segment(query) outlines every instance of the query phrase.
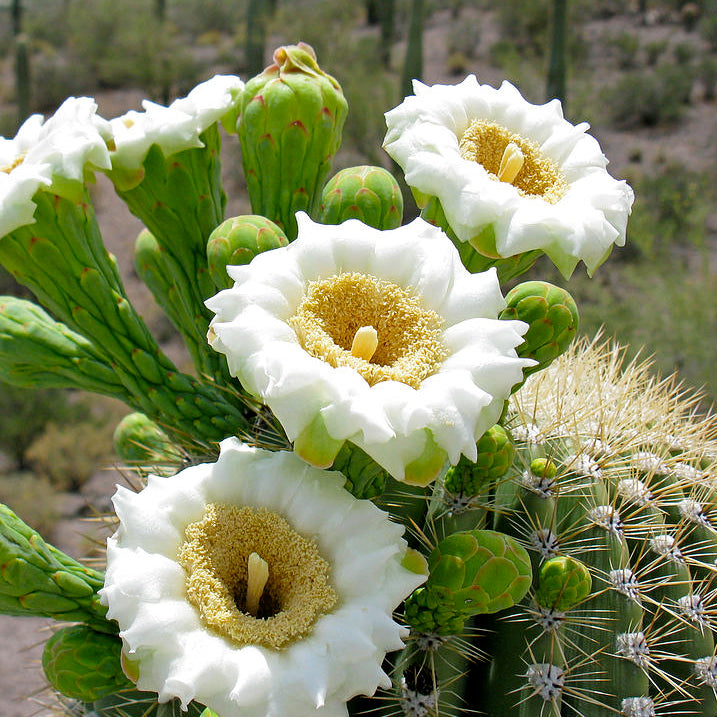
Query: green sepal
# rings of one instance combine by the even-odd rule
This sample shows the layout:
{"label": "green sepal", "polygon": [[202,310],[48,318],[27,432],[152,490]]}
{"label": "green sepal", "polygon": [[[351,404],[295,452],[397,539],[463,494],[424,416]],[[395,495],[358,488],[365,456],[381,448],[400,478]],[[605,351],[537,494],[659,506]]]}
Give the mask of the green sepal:
{"label": "green sepal", "polygon": [[52,687],[67,697],[85,702],[91,702],[105,696],[134,686],[122,672],[121,661],[122,642],[118,636],[98,632],[85,625],[77,625],[62,628],[52,635],[45,645],[42,657],[42,665],[44,673]]}
{"label": "green sepal", "polygon": [[322,416],[318,413],[311,423],[306,426],[294,441],[294,451],[297,455],[308,463],[319,468],[330,468],[344,443],[343,439],[339,440],[332,438],[329,434]]}
{"label": "green sepal", "polygon": [[357,219],[368,225],[380,230],[394,229],[401,225],[403,217],[403,199],[398,183],[388,171],[380,167],[363,165],[344,169],[334,175],[324,187],[318,221],[324,224],[339,224],[349,219]]}
{"label": "green sepal", "polygon": [[423,450],[420,456],[409,462],[405,467],[402,482],[412,486],[425,487],[438,477],[446,463],[448,459],[448,455],[435,441],[431,432],[425,429],[425,441]]}

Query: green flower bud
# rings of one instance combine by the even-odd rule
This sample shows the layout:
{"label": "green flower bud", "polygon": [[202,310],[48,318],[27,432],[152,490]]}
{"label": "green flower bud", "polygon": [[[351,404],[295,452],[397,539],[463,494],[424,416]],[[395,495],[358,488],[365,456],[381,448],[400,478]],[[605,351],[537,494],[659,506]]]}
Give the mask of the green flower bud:
{"label": "green flower bud", "polygon": [[76,625],[60,629],[48,640],[43,651],[42,666],[49,683],[60,693],[70,698],[89,702],[120,690],[129,688],[133,685],[124,674],[121,665],[121,640],[117,636],[97,632],[85,625]]}
{"label": "green flower bud", "polygon": [[259,253],[287,245],[288,241],[282,230],[271,220],[259,215],[245,215],[227,219],[212,232],[207,243],[207,254],[210,274],[218,289],[230,288],[233,283],[226,270],[226,266],[248,264]]}
{"label": "green flower bud", "polygon": [[546,480],[547,481],[551,481],[555,479],[557,472],[557,467],[550,459],[544,458],[537,458],[530,462],[529,468],[532,475]]}
{"label": "green flower bud", "polygon": [[165,433],[161,430],[157,424],[142,413],[137,412],[125,416],[116,427],[114,434],[114,449],[118,456],[127,463],[156,463],[169,458],[172,452],[172,445]]}
{"label": "green flower bud", "polygon": [[477,443],[478,456],[475,464],[462,456],[457,465],[448,470],[445,480],[445,487],[450,493],[474,496],[479,495],[483,487],[499,479],[506,474],[512,463],[515,450],[509,436],[503,427],[497,424],[485,433]]}
{"label": "green flower bud", "polygon": [[585,599],[590,593],[592,582],[590,574],[587,568],[582,562],[567,556],[557,556],[546,561],[542,564],[539,571],[535,593],[535,600],[538,605],[544,608],[564,612]]}
{"label": "green flower bud", "polygon": [[242,149],[243,166],[253,211],[275,221],[292,241],[298,232],[294,212],[305,211],[315,217],[318,211],[323,187],[331,167],[331,162],[341,142],[341,135],[348,108],[339,83],[319,68],[313,48],[303,43],[298,45],[281,47],[274,52],[274,64],[246,84],[241,104],[238,131]]}
{"label": "green flower bud", "polygon": [[429,577],[421,592],[416,591],[406,602],[406,618],[411,626],[420,631],[427,625],[435,623],[434,627],[427,631],[450,635],[457,625],[472,615],[497,612],[514,605],[524,597],[531,585],[531,564],[527,552],[514,538],[492,530],[472,530],[455,533],[442,540],[434,549],[429,557]]}
{"label": "green flower bud", "polygon": [[398,228],[401,224],[403,216],[403,199],[398,183],[388,171],[380,167],[366,165],[342,169],[328,182],[323,191],[319,222],[326,224],[339,224],[348,219],[355,218],[370,226],[382,230]]}
{"label": "green flower bud", "polygon": [[577,331],[579,319],[577,306],[567,291],[543,281],[529,281],[516,286],[506,296],[507,307],[500,314],[500,319],[516,319],[529,323],[529,328],[524,337],[524,343],[517,348],[518,356],[538,361],[537,365],[523,370],[526,376],[545,368],[556,358],[566,350]]}
{"label": "green flower bud", "polygon": [[451,606],[451,600],[444,597],[445,590],[439,588],[434,590],[419,586],[404,603],[404,620],[415,632],[445,635],[452,635],[462,633],[467,618]]}
{"label": "green flower bud", "polygon": [[347,441],[342,446],[332,466],[332,470],[338,470],[346,476],[346,482],[344,487],[356,497],[362,499],[373,499],[383,492],[387,478],[387,473],[367,454],[361,448]]}

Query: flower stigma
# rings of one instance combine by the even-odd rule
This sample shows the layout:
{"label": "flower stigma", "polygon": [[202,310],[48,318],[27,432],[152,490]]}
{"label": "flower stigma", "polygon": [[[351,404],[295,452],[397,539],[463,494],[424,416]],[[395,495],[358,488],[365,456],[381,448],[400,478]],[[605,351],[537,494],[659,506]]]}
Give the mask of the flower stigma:
{"label": "flower stigma", "polygon": [[265,508],[242,507],[219,503],[209,503],[201,519],[187,526],[178,559],[185,571],[187,598],[197,609],[204,625],[240,645],[259,645],[276,649],[285,647],[310,632],[317,619],[329,612],[338,599],[329,579],[329,563],[320,555],[317,545],[298,534],[283,517]]}
{"label": "flower stigma", "polygon": [[351,347],[351,352],[352,356],[362,359],[366,361],[370,361],[376,351],[378,344],[378,334],[376,330],[373,326],[362,326],[356,332],[353,339]]}
{"label": "flower stigma", "polygon": [[395,284],[363,273],[343,273],[326,279],[309,282],[304,297],[289,321],[304,349],[311,355],[335,367],[347,366],[357,371],[371,386],[382,381],[395,380],[418,389],[422,381],[439,370],[441,362],[448,356],[442,340],[442,318],[434,311],[423,306],[419,298],[406,289]]}
{"label": "flower stigma", "polygon": [[473,120],[460,139],[459,150],[463,159],[476,162],[497,180],[513,184],[521,195],[538,196],[552,204],[560,200],[566,191],[568,186],[566,179],[555,162],[543,154],[536,143],[521,136],[496,123],[478,119]]}

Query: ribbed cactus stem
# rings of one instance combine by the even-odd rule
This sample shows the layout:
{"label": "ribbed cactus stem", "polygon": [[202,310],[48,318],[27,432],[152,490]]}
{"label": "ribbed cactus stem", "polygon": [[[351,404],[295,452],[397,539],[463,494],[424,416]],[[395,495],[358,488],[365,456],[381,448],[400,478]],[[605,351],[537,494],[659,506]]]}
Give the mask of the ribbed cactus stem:
{"label": "ribbed cactus stem", "polygon": [[421,80],[423,76],[423,32],[425,17],[424,0],[412,0],[410,7],[410,16],[407,43],[400,89],[402,97],[413,94],[413,88],[412,83],[413,79]]}
{"label": "ribbed cactus stem", "polygon": [[266,27],[268,11],[266,0],[248,0],[247,9],[246,58],[248,76],[258,75],[265,68],[266,36]]}
{"label": "ribbed cactus stem", "polygon": [[0,240],[0,261],[19,282],[27,286],[47,308],[69,328],[87,338],[103,361],[112,368],[125,389],[127,402],[185,437],[190,436],[200,441],[217,441],[248,427],[239,403],[212,385],[180,373],[161,351],[144,323],[127,299],[114,259],[105,250],[86,188],[80,187],[76,202],[38,190],[33,199],[37,206],[34,224],[18,228]]}
{"label": "ribbed cactus stem", "polygon": [[567,54],[566,50],[567,30],[567,8],[568,0],[553,0],[552,25],[552,37],[547,82],[547,101],[556,98],[560,100],[565,112],[566,102],[566,76]]}

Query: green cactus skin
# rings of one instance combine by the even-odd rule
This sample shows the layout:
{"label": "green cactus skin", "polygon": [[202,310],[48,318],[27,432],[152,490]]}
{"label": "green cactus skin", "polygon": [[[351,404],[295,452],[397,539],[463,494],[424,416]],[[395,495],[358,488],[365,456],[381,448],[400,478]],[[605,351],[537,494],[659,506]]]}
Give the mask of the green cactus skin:
{"label": "green cactus skin", "polygon": [[[226,199],[221,180],[221,165],[220,160],[221,138],[216,123],[203,132],[199,138],[204,147],[185,150],[166,157],[157,144],[150,147],[140,172],[128,173],[119,167],[108,172],[117,193],[134,215],[138,217],[152,234],[162,251],[156,255],[155,263],[162,266],[153,272],[167,277],[175,295],[193,321],[181,323],[180,329],[190,335],[193,343],[207,354],[206,362],[215,369],[222,366],[206,342],[206,334],[212,314],[204,305],[204,301],[216,292],[207,267],[206,239],[223,219]],[[203,360],[198,367],[203,370]]]}
{"label": "green cactus skin", "polygon": [[181,373],[161,351],[144,323],[127,299],[114,259],[104,248],[87,189],[81,186],[71,188],[79,194],[72,200],[40,190],[32,198],[36,204],[35,223],[20,228],[3,237],[0,243],[0,261],[18,281],[31,289],[41,303],[70,329],[86,337],[124,386],[126,403],[186,436],[194,437],[200,441],[217,441],[247,427],[240,402],[212,385]]}
{"label": "green cactus skin", "polygon": [[297,235],[296,211],[307,211],[313,218],[317,215],[321,199],[321,192],[331,168],[331,163],[340,144],[343,125],[347,114],[347,104],[338,82],[319,68],[313,48],[303,43],[298,45],[282,47],[275,51],[273,64],[246,84],[242,98],[238,128],[244,171],[253,212],[269,218],[284,230],[290,241]]}
{"label": "green cactus skin", "polygon": [[174,699],[164,703],[158,703],[156,693],[141,691],[134,689],[126,689],[100,698],[87,705],[85,714],[89,717],[206,717],[216,714],[210,711],[206,715],[204,706],[196,702],[189,703],[186,710],[182,709],[180,700]]}
{"label": "green cactus skin", "polygon": [[513,538],[491,530],[474,530],[453,533],[437,544],[429,558],[429,577],[424,586],[413,593],[405,602],[405,619],[414,630],[442,635],[458,633],[468,617],[500,611],[512,606],[523,598],[531,584],[531,564],[526,550]]}
{"label": "green cactus skin", "polygon": [[136,412],[123,417],[115,429],[113,439],[114,449],[121,460],[131,465],[146,464],[154,465],[161,462],[177,463],[179,457],[176,453],[167,435],[157,424],[142,413]]}
{"label": "green cactus skin", "polygon": [[227,275],[226,266],[249,264],[257,254],[288,245],[288,240],[283,232],[273,221],[258,215],[244,215],[227,219],[212,232],[207,243],[207,256],[210,275],[218,291],[233,286],[233,280]]}
{"label": "green cactus skin", "polygon": [[23,387],[48,388],[72,388],[95,392],[123,399],[126,395],[126,389],[116,375],[112,367],[89,340],[53,319],[37,305],[29,301],[11,296],[2,296],[0,300],[0,379],[8,383]]}
{"label": "green cactus skin", "polygon": [[424,196],[416,196],[416,201],[421,211],[421,217],[428,222],[441,228],[456,246],[463,264],[471,273],[479,273],[495,267],[501,284],[521,275],[530,269],[542,252],[538,250],[527,252],[509,257],[500,257],[495,250],[495,237],[492,227],[488,227],[482,235],[469,242],[462,242],[451,229],[439,200],[435,197],[428,197]]}
{"label": "green cactus skin", "polygon": [[102,574],[84,566],[44,541],[40,535],[18,518],[7,506],[0,504],[0,613],[9,615],[50,617],[62,621],[76,621],[85,622],[100,632],[116,633],[116,625],[106,620],[106,609],[100,604],[97,592],[103,585],[105,579]]}
{"label": "green cactus skin", "polygon": [[[717,534],[710,515],[715,499],[717,419],[713,414],[701,420],[676,384],[653,379],[646,364],[624,364],[622,354],[609,345],[581,343],[557,359],[550,368],[530,378],[512,400],[507,422],[516,443],[515,463],[496,492],[494,525],[528,547],[535,575],[533,590],[515,607],[477,624],[492,634],[475,644],[490,655],[490,668],[474,671],[478,707],[490,717],[508,714],[601,717],[641,717],[678,712],[713,717],[717,712],[717,664],[714,635],[714,587]],[[567,600],[568,587],[555,586],[555,576],[570,574],[578,558],[583,564],[573,576],[576,589]],[[592,587],[583,579],[586,567]]]}
{"label": "green cactus skin", "polygon": [[407,96],[413,94],[412,79],[422,79],[423,73],[423,32],[425,16],[425,5],[424,0],[412,0],[411,4],[409,25],[407,42],[400,88],[402,96]]}
{"label": "green cactus skin", "polygon": [[547,101],[556,98],[560,100],[565,112],[566,104],[566,77],[567,55],[566,51],[567,27],[567,0],[553,0],[552,27],[552,39],[547,80]]}
{"label": "green cactus skin", "polygon": [[514,287],[506,296],[507,307],[500,313],[499,319],[521,320],[529,324],[529,328],[524,337],[524,342],[516,349],[519,356],[536,360],[538,364],[523,370],[526,376],[546,368],[554,359],[565,351],[575,337],[579,323],[578,310],[575,302],[567,291],[543,281],[529,281]]}
{"label": "green cactus skin", "polygon": [[348,219],[357,219],[368,225],[380,230],[393,229],[400,226],[403,219],[403,198],[398,183],[388,171],[380,167],[364,165],[343,169],[332,177],[323,189],[319,222],[326,224],[339,224]]}
{"label": "green cactus skin", "polygon": [[91,702],[105,696],[133,686],[122,671],[121,662],[122,643],[119,637],[96,631],[84,624],[60,628],[45,644],[42,657],[42,665],[44,673],[52,687],[67,697],[85,702]]}

